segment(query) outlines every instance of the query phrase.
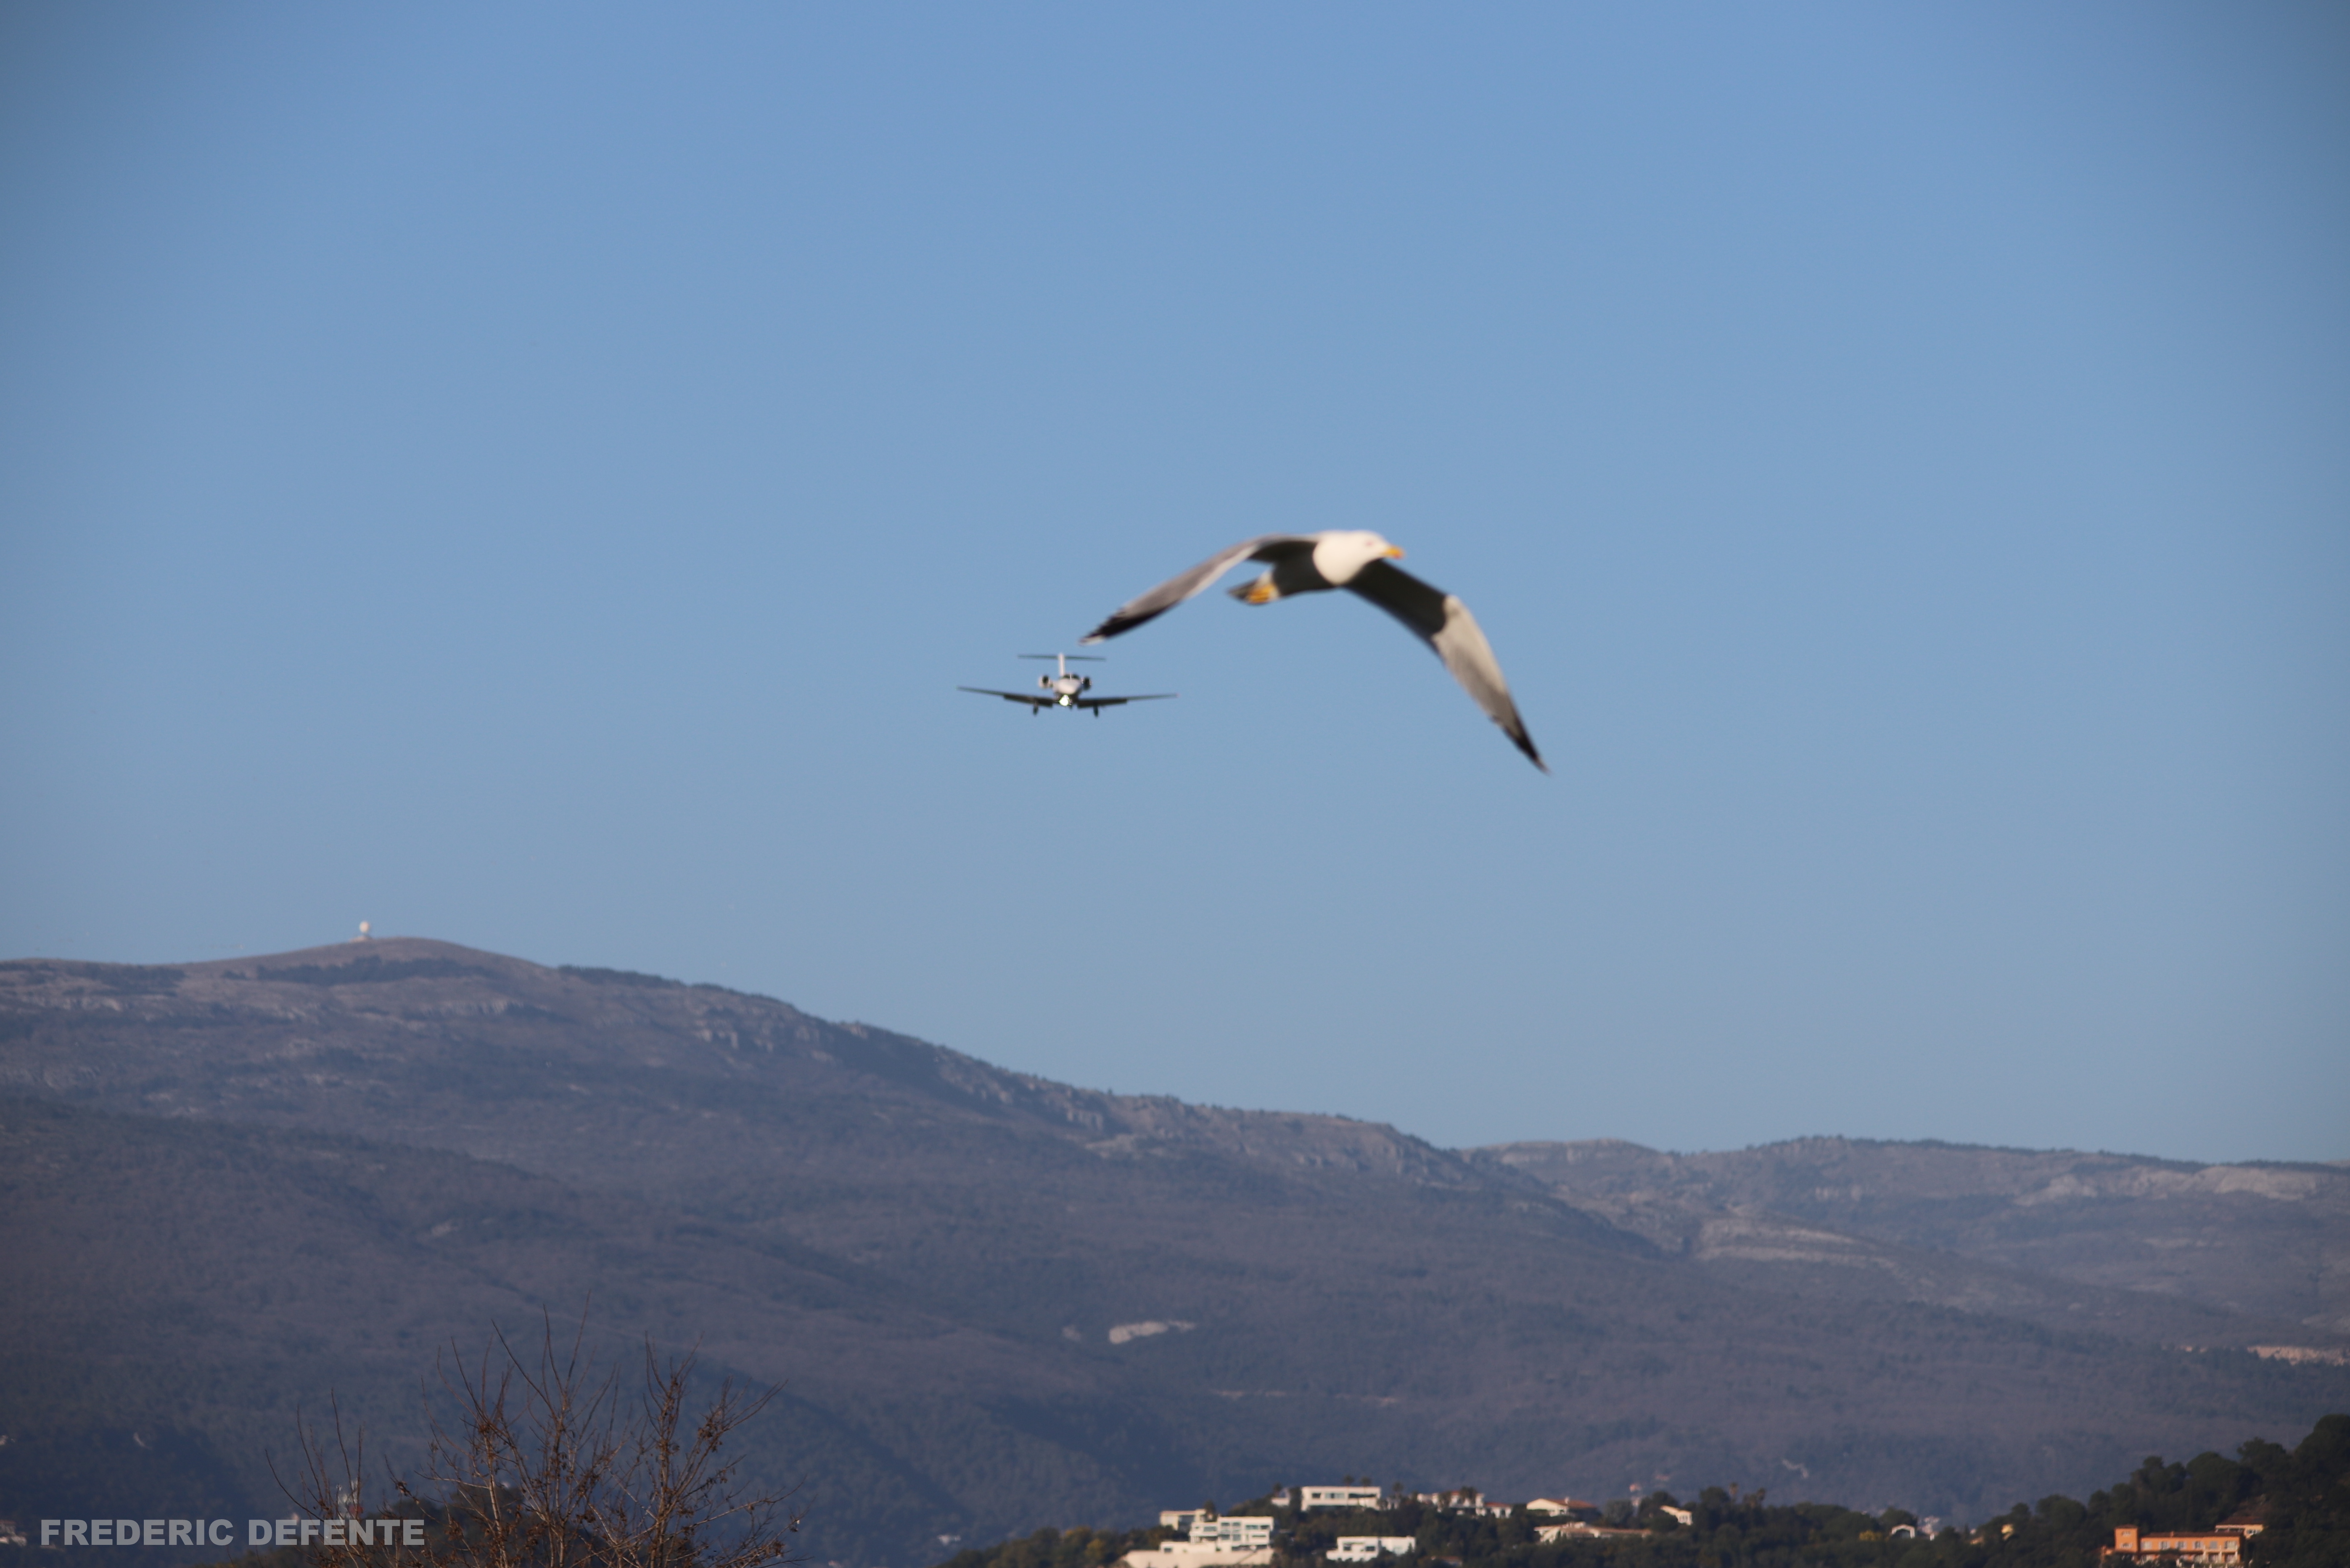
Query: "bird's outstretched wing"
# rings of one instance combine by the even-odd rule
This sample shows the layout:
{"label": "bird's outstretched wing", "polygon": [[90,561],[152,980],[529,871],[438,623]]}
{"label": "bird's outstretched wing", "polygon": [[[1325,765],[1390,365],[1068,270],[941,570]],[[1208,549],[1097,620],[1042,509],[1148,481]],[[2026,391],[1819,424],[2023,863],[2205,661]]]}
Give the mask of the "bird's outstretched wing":
{"label": "bird's outstretched wing", "polygon": [[1100,642],[1139,626],[1203,591],[1237,563],[1244,559],[1276,560],[1313,550],[1316,540],[1311,535],[1267,535],[1243,541],[1161,584],[1123,605],[1080,640],[1087,644]]}
{"label": "bird's outstretched wing", "polygon": [[1139,694],[1126,696],[1076,699],[1074,704],[1077,708],[1091,709],[1122,704],[1129,701],[1172,699],[1178,695],[1173,693],[1158,694]]}
{"label": "bird's outstretched wing", "polygon": [[1479,625],[1461,600],[1379,559],[1364,567],[1346,587],[1392,615],[1430,644],[1459,683],[1525,755],[1544,773],[1548,771],[1519,716],[1499,664]]}
{"label": "bird's outstretched wing", "polygon": [[1053,705],[1055,700],[1053,696],[964,687],[958,686],[957,690],[974,693],[997,696],[1005,700],[1026,704],[1034,708]]}

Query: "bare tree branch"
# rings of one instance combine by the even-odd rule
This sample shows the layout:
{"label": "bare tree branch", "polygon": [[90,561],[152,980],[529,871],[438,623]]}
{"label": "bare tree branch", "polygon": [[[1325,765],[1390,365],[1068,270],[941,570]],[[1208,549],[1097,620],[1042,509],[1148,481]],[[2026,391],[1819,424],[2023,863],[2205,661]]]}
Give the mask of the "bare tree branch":
{"label": "bare tree branch", "polygon": [[[318,1568],[778,1568],[796,1561],[789,1539],[802,1523],[784,1495],[749,1486],[726,1444],[736,1431],[764,1410],[776,1390],[743,1390],[728,1376],[697,1416],[689,1416],[696,1354],[664,1358],[649,1336],[642,1346],[641,1386],[623,1394],[617,1369],[598,1366],[584,1314],[563,1345],[547,1315],[534,1356],[518,1352],[501,1329],[472,1361],[452,1347],[435,1360],[441,1399],[427,1398],[430,1443],[421,1476],[388,1478],[393,1511],[430,1521],[422,1551],[393,1544],[369,1524],[335,1529],[309,1555]],[[365,1520],[361,1448],[346,1442],[338,1407],[328,1437],[298,1423],[303,1470],[286,1491],[324,1519]]]}

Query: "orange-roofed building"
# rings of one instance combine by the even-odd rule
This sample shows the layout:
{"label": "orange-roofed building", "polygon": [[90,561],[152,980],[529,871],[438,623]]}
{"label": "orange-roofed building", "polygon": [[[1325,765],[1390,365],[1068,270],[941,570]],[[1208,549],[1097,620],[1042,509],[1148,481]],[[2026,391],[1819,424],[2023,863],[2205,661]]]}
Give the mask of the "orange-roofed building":
{"label": "orange-roofed building", "polygon": [[2114,1544],[2100,1554],[2109,1562],[2158,1563],[2233,1568],[2242,1563],[2242,1542],[2263,1528],[2257,1522],[2231,1521],[2204,1532],[2146,1531],[2135,1526],[2117,1527]]}

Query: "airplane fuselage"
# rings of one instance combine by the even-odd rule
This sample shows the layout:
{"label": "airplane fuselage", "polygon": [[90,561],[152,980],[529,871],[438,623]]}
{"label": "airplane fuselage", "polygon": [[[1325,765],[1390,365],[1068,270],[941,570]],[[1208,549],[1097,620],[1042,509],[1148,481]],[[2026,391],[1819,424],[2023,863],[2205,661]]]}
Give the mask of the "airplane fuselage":
{"label": "airplane fuselage", "polygon": [[1049,706],[1064,710],[1090,711],[1097,719],[1105,707],[1124,705],[1131,701],[1164,700],[1175,694],[1160,693],[1107,697],[1089,697],[1085,694],[1094,683],[1088,676],[1069,672],[1065,666],[1073,659],[1093,659],[1089,656],[1049,655],[1019,655],[1023,659],[1051,659],[1056,663],[1056,673],[1040,677],[1037,684],[1043,695],[962,686],[960,690],[1000,698],[1027,706],[1032,715]]}

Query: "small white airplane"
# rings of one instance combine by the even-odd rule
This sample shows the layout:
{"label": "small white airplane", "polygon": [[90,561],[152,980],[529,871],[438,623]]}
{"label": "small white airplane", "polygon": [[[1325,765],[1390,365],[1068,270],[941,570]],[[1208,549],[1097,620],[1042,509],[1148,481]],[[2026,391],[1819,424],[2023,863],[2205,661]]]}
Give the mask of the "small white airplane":
{"label": "small white airplane", "polygon": [[1067,671],[1067,661],[1107,662],[1100,656],[1076,656],[1057,653],[1016,656],[1024,659],[1055,659],[1057,673],[1038,678],[1042,694],[1035,694],[958,686],[959,691],[994,696],[1028,705],[1033,715],[1048,707],[1076,710],[1090,710],[1097,719],[1102,709],[1136,701],[1166,700],[1179,695],[1171,693],[1107,697],[1089,697],[1083,694],[1093,685],[1090,677]]}

